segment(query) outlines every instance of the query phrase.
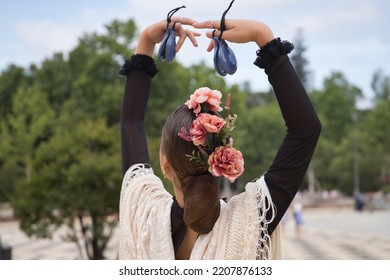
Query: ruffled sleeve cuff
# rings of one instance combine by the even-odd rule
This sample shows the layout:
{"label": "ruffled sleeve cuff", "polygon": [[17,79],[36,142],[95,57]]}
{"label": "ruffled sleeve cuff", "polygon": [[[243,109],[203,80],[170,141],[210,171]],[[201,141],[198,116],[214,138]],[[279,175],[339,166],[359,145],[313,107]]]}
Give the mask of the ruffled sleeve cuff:
{"label": "ruffled sleeve cuff", "polygon": [[278,37],[269,42],[264,46],[261,48],[256,52],[257,56],[257,58],[254,63],[257,66],[262,69],[264,69],[274,60],[279,57],[283,55],[289,54],[294,48],[294,45],[288,41],[284,40],[283,41]]}
{"label": "ruffled sleeve cuff", "polygon": [[149,56],[141,54],[133,54],[130,59],[126,59],[126,60],[122,67],[120,68],[119,73],[120,75],[127,76],[130,71],[137,70],[144,71],[152,77],[158,72],[157,67],[155,63],[153,58]]}

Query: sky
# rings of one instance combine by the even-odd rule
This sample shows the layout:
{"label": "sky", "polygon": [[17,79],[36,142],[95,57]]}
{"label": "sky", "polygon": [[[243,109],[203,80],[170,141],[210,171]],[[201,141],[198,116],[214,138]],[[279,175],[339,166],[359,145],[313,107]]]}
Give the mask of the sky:
{"label": "sky", "polygon": [[[361,88],[366,98],[359,102],[360,107],[370,107],[369,101],[373,94],[370,85],[373,73],[380,68],[386,76],[390,76],[390,8],[390,1],[384,0],[236,0],[226,18],[243,18],[260,20],[269,25],[276,36],[294,43],[298,30],[302,28],[304,41],[307,48],[306,55],[312,75],[312,87],[320,89],[325,78],[335,71],[342,72],[349,83]],[[113,0],[109,1],[97,0],[69,0],[65,1],[29,0],[0,0],[0,71],[5,70],[11,64],[26,67],[32,63],[39,64],[45,59],[51,57],[56,52],[62,52],[66,54],[78,45],[78,39],[86,33],[97,32],[104,32],[104,25],[115,19],[123,20],[134,19],[140,30],[150,24],[165,18],[169,10],[186,4],[186,9],[180,10],[176,15],[195,19],[199,21],[220,18],[223,12],[230,4],[230,0],[205,1],[201,0]],[[234,75],[225,77],[228,83],[242,83],[249,80],[253,90],[265,90],[269,88],[266,76],[253,65],[257,48],[255,44],[230,44],[238,60],[238,70]],[[212,53],[206,52],[208,41],[202,29],[198,48],[194,48],[187,42],[177,56],[177,60],[185,65],[189,65],[203,61],[212,66]]]}

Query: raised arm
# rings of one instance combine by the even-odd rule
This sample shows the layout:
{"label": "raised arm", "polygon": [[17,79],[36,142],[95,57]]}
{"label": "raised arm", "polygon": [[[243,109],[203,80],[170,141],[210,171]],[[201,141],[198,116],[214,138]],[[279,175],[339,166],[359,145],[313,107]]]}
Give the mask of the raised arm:
{"label": "raised arm", "polygon": [[277,208],[276,217],[269,226],[268,231],[272,232],[283,216],[297,192],[302,181],[305,175],[315,149],[321,130],[321,125],[307,94],[295,70],[286,54],[293,48],[290,43],[275,39],[260,50],[258,59],[254,63],[260,67],[264,68],[269,80],[272,85],[282,113],[287,129],[285,137],[269,169],[264,176],[272,197],[274,203]]}
{"label": "raised arm", "polygon": [[122,171],[124,175],[129,167],[136,163],[150,163],[149,159],[144,122],[146,107],[149,96],[152,77],[157,73],[157,69],[152,58],[150,56],[142,55],[133,55],[130,59],[126,61],[122,68],[120,73],[127,76],[125,89],[122,103],[121,122],[121,143],[122,165]]}
{"label": "raised arm", "polygon": [[[303,86],[294,69],[287,55],[293,48],[292,44],[274,37],[272,30],[264,23],[251,20],[225,20],[226,29],[222,35],[222,39],[236,43],[255,42],[260,49],[257,53],[256,65],[264,69],[274,90],[282,112],[287,128],[286,135],[278,151],[272,164],[265,175],[265,180],[269,188],[272,199],[277,209],[276,216],[268,228],[269,233],[272,233],[286,211],[299,188],[312,157],[321,129],[320,123]],[[211,28],[220,29],[220,20],[210,21],[193,24],[199,28]],[[205,34],[212,40],[213,31],[209,31]],[[213,50],[213,40],[209,44],[208,51]],[[218,36],[222,33],[217,29],[214,35]]]}
{"label": "raised arm", "polygon": [[[124,63],[119,73],[127,77],[122,105],[121,120],[121,136],[122,158],[122,170],[123,175],[131,165],[138,163],[150,163],[149,159],[144,122],[147,104],[150,92],[152,78],[157,73],[157,69],[153,59],[155,46],[163,39],[167,29],[167,22],[164,20],[145,28],[141,35],[134,54]],[[184,24],[191,25],[195,22],[190,19],[172,17],[171,26],[176,21],[175,28],[177,36],[179,36],[175,51],[178,52],[188,36],[194,45],[197,46],[196,36],[200,35],[198,33],[183,29]]]}

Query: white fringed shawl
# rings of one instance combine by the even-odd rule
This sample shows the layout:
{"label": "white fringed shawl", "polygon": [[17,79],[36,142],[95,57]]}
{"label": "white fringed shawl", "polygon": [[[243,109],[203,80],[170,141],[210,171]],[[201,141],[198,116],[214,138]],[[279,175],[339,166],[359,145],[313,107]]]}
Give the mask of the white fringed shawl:
{"label": "white fringed shawl", "polygon": [[[279,225],[270,237],[267,231],[267,226],[270,221],[266,221],[265,215],[267,211],[272,211],[274,217],[275,213],[267,185],[262,177],[256,181],[247,184],[244,192],[230,199],[228,203],[221,201],[221,213],[212,231],[207,234],[200,235],[195,244],[191,254],[191,259],[195,260],[202,259],[243,259],[281,259],[280,236]],[[152,169],[146,168],[140,164],[132,166],[126,173],[123,179],[120,202],[120,230],[119,259],[166,260],[175,258],[172,240],[170,214],[173,201],[172,197],[164,188],[160,179],[154,175]]]}

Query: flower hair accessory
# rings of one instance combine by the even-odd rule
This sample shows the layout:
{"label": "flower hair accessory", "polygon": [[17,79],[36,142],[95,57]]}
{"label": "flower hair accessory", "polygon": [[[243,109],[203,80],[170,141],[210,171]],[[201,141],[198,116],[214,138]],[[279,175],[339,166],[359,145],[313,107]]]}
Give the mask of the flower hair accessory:
{"label": "flower hair accessory", "polygon": [[231,133],[235,127],[234,125],[238,115],[230,115],[230,93],[227,98],[225,108],[228,112],[225,119],[216,114],[224,109],[220,107],[222,95],[218,90],[212,90],[206,87],[198,88],[191,96],[185,104],[194,111],[196,118],[191,124],[189,131],[183,127],[177,135],[185,140],[192,143],[199,149],[193,151],[191,155],[187,155],[190,159],[208,167],[208,171],[215,177],[226,177],[230,182],[234,182],[244,171],[244,161],[241,152],[233,147],[233,141],[231,137]]}

